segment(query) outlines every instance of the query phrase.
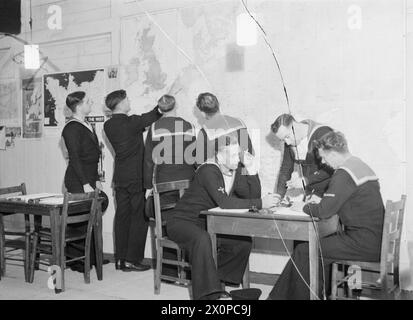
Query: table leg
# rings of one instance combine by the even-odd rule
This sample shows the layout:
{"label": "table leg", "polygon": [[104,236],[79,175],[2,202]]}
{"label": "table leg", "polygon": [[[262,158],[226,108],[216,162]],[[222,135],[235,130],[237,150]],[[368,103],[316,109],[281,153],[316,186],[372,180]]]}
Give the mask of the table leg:
{"label": "table leg", "polygon": [[97,215],[95,219],[95,226],[93,234],[94,234],[95,247],[96,261],[96,269],[98,281],[103,279],[103,272],[102,268],[103,262],[103,249],[102,228],[102,215],[100,203],[98,206]]}
{"label": "table leg", "polygon": [[216,265],[217,267],[217,241],[216,234],[214,228],[214,221],[215,217],[213,216],[208,216],[207,219],[207,228],[208,232],[210,235],[212,247],[212,254]]}
{"label": "table leg", "polygon": [[310,298],[311,300],[315,300],[319,299],[318,296],[319,289],[318,287],[319,281],[318,283],[319,275],[319,254],[318,256],[319,249],[319,245],[317,240],[317,236],[312,223],[309,223],[309,251],[310,273],[310,289],[311,287]]}
{"label": "table leg", "polygon": [[[51,265],[59,266],[61,270],[60,270],[62,275],[64,271],[64,266],[61,265],[61,249],[60,236],[61,238],[60,232],[61,228],[60,227],[61,222],[60,215],[60,209],[55,207],[50,213],[50,224],[51,228],[52,246],[52,258]],[[55,293],[59,293],[62,291],[61,288],[55,288]],[[58,279],[55,283],[59,283]]]}
{"label": "table leg", "polygon": [[4,231],[3,214],[0,213],[0,280],[2,275],[3,277],[5,273],[5,236]]}

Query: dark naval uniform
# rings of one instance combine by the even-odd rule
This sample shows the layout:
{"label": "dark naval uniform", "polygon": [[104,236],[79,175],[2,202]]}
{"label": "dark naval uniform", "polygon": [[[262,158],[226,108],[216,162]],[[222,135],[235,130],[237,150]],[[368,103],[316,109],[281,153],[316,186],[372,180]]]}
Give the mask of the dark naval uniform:
{"label": "dark naval uniform", "polygon": [[[335,171],[328,188],[319,204],[306,204],[303,209],[305,213],[324,219],[337,214],[345,230],[321,239],[321,246],[325,267],[325,282],[327,289],[326,295],[329,296],[330,275],[331,263],[337,260],[356,260],[376,262],[380,260],[380,253],[384,214],[384,207],[381,195],[378,179],[369,166],[356,157],[350,157],[340,168]],[[279,278],[270,294],[268,299],[309,299],[310,291],[301,278],[290,260]],[[309,285],[309,272],[308,243],[304,243],[297,246],[292,258]],[[320,288],[322,288],[321,275],[320,277]]]}
{"label": "dark naval uniform", "polygon": [[96,183],[99,179],[98,174],[98,165],[100,154],[99,142],[93,127],[84,122],[79,121],[76,119],[71,119],[66,123],[62,132],[62,136],[67,150],[69,160],[64,179],[65,186],[68,192],[75,193],[84,193],[83,184],[89,184],[95,189]]}
{"label": "dark naval uniform", "polygon": [[262,207],[260,181],[258,175],[241,175],[241,166],[236,170],[232,188],[227,194],[223,175],[217,164],[207,162],[199,167],[190,186],[176,206],[171,217],[167,222],[167,231],[169,238],[178,243],[185,251],[186,256],[191,264],[192,287],[194,299],[216,298],[215,294],[219,294],[222,289],[220,283],[222,281],[239,284],[242,279],[251,249],[251,239],[247,237],[217,236],[218,256],[218,271],[212,255],[211,239],[206,229],[206,218],[200,215],[201,211],[217,207],[226,208],[250,208],[254,206],[258,208]]}
{"label": "dark naval uniform", "polygon": [[144,252],[148,226],[144,214],[143,164],[144,150],[143,132],[149,126],[162,116],[157,107],[150,112],[140,115],[115,114],[108,120],[104,123],[104,131],[115,152],[115,162],[113,180],[115,187],[116,199],[115,228],[115,260],[125,260],[132,263],[140,263],[144,256]]}
{"label": "dark naval uniform", "polygon": [[[62,132],[62,136],[69,160],[64,179],[65,186],[68,192],[73,193],[84,193],[83,184],[90,184],[92,188],[96,188],[96,183],[99,179],[98,174],[98,165],[100,154],[99,142],[96,134],[92,126],[73,118],[66,123]],[[70,258],[82,256],[85,250],[80,248],[84,247],[84,242],[75,244],[79,245],[75,248],[69,243],[66,249],[67,253]],[[83,272],[83,263],[80,261],[68,264],[71,269]],[[91,265],[95,264],[95,250],[94,243],[92,240],[91,245]],[[75,229],[81,232],[86,232],[87,227],[87,223],[76,227],[71,226],[67,228]]]}
{"label": "dark naval uniform", "polygon": [[[179,117],[163,117],[151,125],[146,140],[145,147],[144,170],[144,185],[147,190],[152,188],[152,182],[154,165],[156,162],[157,166],[155,181],[158,183],[181,180],[192,179],[195,172],[195,161],[196,137],[194,125]],[[179,191],[173,191],[160,194],[161,205],[165,205],[171,203],[176,203],[179,199]],[[165,264],[162,269],[162,274],[172,276],[177,276],[177,266]],[[154,217],[153,197],[148,197],[145,214],[149,217]],[[164,248],[164,258],[172,260],[177,260],[176,250],[168,248]],[[162,210],[162,216],[163,220],[167,220],[170,210]]]}
{"label": "dark naval uniform", "polygon": [[314,148],[313,143],[327,133],[333,131],[330,127],[319,124],[311,120],[305,120],[301,122],[309,125],[307,140],[309,142],[304,141],[306,150],[302,153],[306,155],[297,156],[295,147],[284,144],[284,152],[281,165],[278,176],[277,187],[277,193],[284,197],[287,189],[286,182],[291,179],[292,172],[294,171],[294,164],[301,163],[303,170],[303,175],[306,180],[306,194],[314,193],[321,198],[327,187],[333,173],[332,169],[324,164],[322,164],[316,148]]}
{"label": "dark naval uniform", "polygon": [[200,131],[197,138],[197,146],[196,155],[197,163],[200,164],[204,162],[208,159],[213,159],[220,139],[224,139],[227,135],[233,135],[237,137],[240,146],[243,151],[247,151],[252,154],[254,154],[251,140],[246,126],[242,120],[230,116],[217,113],[205,122]]}
{"label": "dark naval uniform", "polygon": [[144,185],[145,189],[152,189],[153,168],[156,160],[157,165],[156,180],[157,183],[189,179],[193,177],[195,170],[194,164],[195,162],[195,142],[196,138],[194,125],[179,117],[163,117],[151,125],[146,140],[145,146],[144,169]]}

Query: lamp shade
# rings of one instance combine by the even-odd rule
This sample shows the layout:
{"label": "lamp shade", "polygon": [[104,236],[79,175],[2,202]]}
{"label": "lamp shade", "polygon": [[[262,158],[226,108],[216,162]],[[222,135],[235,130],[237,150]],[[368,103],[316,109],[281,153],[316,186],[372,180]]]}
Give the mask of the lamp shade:
{"label": "lamp shade", "polygon": [[24,56],[25,68],[28,69],[38,69],[40,66],[39,45],[25,45],[24,48]]}
{"label": "lamp shade", "polygon": [[252,18],[246,13],[242,13],[237,16],[237,45],[242,46],[251,46],[256,44],[257,42],[257,32],[256,25]]}

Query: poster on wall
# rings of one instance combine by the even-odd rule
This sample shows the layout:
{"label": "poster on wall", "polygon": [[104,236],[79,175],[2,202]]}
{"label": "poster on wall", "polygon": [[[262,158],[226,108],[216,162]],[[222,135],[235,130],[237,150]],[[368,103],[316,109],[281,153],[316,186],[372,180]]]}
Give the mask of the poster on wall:
{"label": "poster on wall", "polygon": [[22,80],[22,120],[23,138],[29,139],[38,138],[42,138],[43,118],[43,109],[41,101],[42,99],[42,85],[41,78],[31,78]]}
{"label": "poster on wall", "polygon": [[93,70],[77,71],[60,73],[46,74],[43,77],[44,118],[44,126],[53,128],[62,128],[67,117],[70,117],[71,113],[65,103],[67,95],[76,91],[82,91],[86,92],[86,98],[90,101],[92,110],[90,116],[96,116],[103,115],[104,100],[105,92],[105,69],[95,69]]}
{"label": "poster on wall", "polygon": [[6,133],[6,127],[4,126],[0,126],[0,150],[5,150],[6,148],[6,136],[5,131]]}
{"label": "poster on wall", "polygon": [[16,138],[21,138],[21,127],[6,127],[5,135],[6,137],[6,147],[7,149],[16,147],[15,146],[15,142]]}
{"label": "poster on wall", "polygon": [[9,127],[16,126],[20,127],[21,123],[20,110],[20,106],[18,96],[19,96],[18,91],[19,89],[17,81],[0,81],[0,125],[11,126]]}

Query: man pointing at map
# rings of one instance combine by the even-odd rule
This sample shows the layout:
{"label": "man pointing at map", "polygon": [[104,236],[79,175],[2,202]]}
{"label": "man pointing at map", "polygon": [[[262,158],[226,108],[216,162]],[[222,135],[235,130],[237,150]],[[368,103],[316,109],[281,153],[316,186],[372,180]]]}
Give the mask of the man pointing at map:
{"label": "man pointing at map", "polygon": [[160,118],[162,114],[156,106],[152,111],[139,115],[127,116],[130,109],[130,103],[125,90],[118,90],[110,93],[105,100],[106,107],[112,111],[112,117],[104,125],[104,131],[115,152],[115,164],[113,180],[115,186],[116,210],[114,223],[115,239],[115,253],[116,269],[124,271],[144,271],[151,267],[141,264],[144,254],[148,225],[145,220],[144,213],[143,164],[144,148],[143,133],[147,127]]}

